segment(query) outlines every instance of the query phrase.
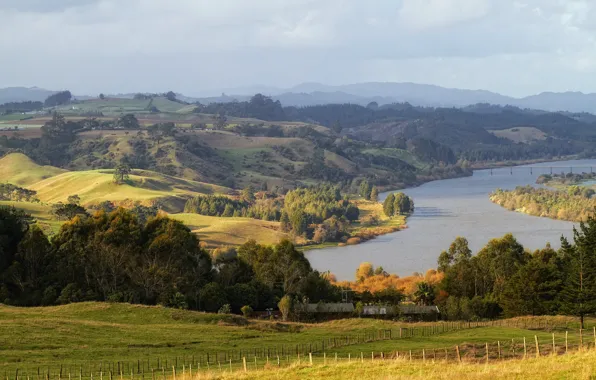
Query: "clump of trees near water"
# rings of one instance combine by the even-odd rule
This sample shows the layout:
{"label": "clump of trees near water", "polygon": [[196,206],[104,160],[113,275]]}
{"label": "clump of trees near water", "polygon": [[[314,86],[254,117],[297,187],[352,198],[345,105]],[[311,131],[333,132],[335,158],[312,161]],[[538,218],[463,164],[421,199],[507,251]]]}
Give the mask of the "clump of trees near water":
{"label": "clump of trees near water", "polygon": [[185,206],[185,212],[224,217],[244,217],[281,222],[281,230],[290,233],[295,236],[301,236],[319,243],[330,241],[338,241],[347,235],[348,226],[359,218],[359,208],[347,198],[342,196],[339,187],[330,185],[320,185],[315,187],[299,188],[288,192],[283,196],[275,196],[265,193],[261,193],[261,199],[256,199],[253,189],[249,187],[243,190],[239,199],[217,195],[199,196],[189,200]]}
{"label": "clump of trees near water", "polygon": [[98,211],[93,216],[78,215],[65,223],[58,234],[49,239],[39,227],[22,211],[7,207],[0,208],[0,302],[12,305],[26,306],[49,305],[86,301],[128,302],[217,312],[222,306],[238,314],[244,305],[256,310],[274,307],[283,296],[295,298],[334,302],[340,299],[340,289],[331,285],[325,276],[313,270],[304,256],[287,240],[273,246],[263,246],[253,241],[213,256],[203,249],[197,236],[181,223],[163,216],[153,216],[144,221],[131,211],[120,207],[109,213]]}
{"label": "clump of trees near water", "polygon": [[386,216],[392,217],[399,215],[407,215],[411,214],[414,210],[414,202],[412,198],[408,196],[401,192],[397,193],[392,193],[387,196],[383,204],[383,210]]}
{"label": "clump of trees near water", "polygon": [[551,248],[549,244],[543,249],[530,253],[510,234],[492,240],[473,257],[466,238],[459,237],[452,243],[448,250],[443,252],[438,259],[438,270],[445,274],[442,282],[438,285],[436,301],[441,307],[445,316],[450,319],[460,319],[495,318],[501,316],[510,317],[528,315],[553,315],[562,314],[579,316],[582,324],[586,315],[596,312],[596,252],[593,248],[596,244],[596,218],[590,217],[574,231],[573,243],[562,237],[561,247],[558,251]]}
{"label": "clump of trees near water", "polygon": [[596,199],[593,198],[594,190],[587,187],[574,185],[567,188],[566,191],[540,188],[535,188],[531,186],[522,186],[510,191],[498,189],[490,195],[491,201],[510,210],[518,210],[531,215],[546,217],[563,220],[574,221],[585,221],[589,217],[594,215],[594,210],[596,206]]}

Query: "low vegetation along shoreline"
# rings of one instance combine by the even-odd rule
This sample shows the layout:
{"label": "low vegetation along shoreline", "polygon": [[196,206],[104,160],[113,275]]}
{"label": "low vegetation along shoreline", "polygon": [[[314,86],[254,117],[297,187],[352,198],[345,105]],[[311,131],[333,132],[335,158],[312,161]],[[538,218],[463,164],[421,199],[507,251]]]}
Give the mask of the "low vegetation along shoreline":
{"label": "low vegetation along shoreline", "polygon": [[536,188],[532,186],[520,186],[512,190],[506,190],[498,189],[489,195],[491,201],[509,210],[536,216],[575,222],[586,221],[589,217],[594,215],[596,204],[595,192],[592,185],[585,186],[586,182],[596,177],[593,173],[578,174],[542,175],[537,179],[537,184],[546,186],[550,188]]}

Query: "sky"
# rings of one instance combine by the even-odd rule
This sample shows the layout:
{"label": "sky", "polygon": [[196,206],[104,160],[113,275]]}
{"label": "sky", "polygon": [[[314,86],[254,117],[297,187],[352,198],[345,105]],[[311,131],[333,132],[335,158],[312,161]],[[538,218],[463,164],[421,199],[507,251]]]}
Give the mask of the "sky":
{"label": "sky", "polygon": [[79,95],[94,95],[98,93],[159,92],[171,90],[188,95],[215,95],[234,88],[256,85],[286,88],[305,82],[317,82],[334,85],[373,81],[426,83],[455,88],[484,89],[519,97],[547,91],[573,91],[596,92],[596,0],[212,0],[0,0],[0,86],[36,86],[53,90],[68,89]]}

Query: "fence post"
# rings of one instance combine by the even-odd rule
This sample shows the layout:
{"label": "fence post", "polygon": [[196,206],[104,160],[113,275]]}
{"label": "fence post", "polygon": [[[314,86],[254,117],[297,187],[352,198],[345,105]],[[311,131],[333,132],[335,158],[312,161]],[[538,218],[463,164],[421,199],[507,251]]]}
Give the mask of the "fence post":
{"label": "fence post", "polygon": [[514,359],[516,354],[515,351],[515,345],[513,337],[512,339],[512,352]]}
{"label": "fence post", "polygon": [[337,352],[335,354],[335,361],[336,363],[338,359]]}
{"label": "fence post", "polygon": [[536,354],[537,359],[539,356],[540,358],[540,351],[537,335],[535,335]]}
{"label": "fence post", "polygon": [[243,366],[244,372],[247,372],[247,366],[246,357],[244,357],[242,358],[243,362]]}
{"label": "fence post", "polygon": [[425,350],[424,348],[422,351],[423,358],[423,362],[425,362],[426,361]]}
{"label": "fence post", "polygon": [[552,333],[552,341],[553,355],[556,355],[556,348],[555,339],[555,335],[556,334]]}
{"label": "fence post", "polygon": [[325,352],[323,353],[324,359],[324,365],[328,364],[327,363],[326,358],[326,353]]}
{"label": "fence post", "polygon": [[361,352],[361,363],[364,363],[363,354],[363,352]]}
{"label": "fence post", "polygon": [[498,360],[502,359],[501,358],[501,350],[500,341],[497,342],[498,350]]}
{"label": "fence post", "polygon": [[566,331],[565,334],[565,353],[569,352],[568,351],[568,331]]}
{"label": "fence post", "polygon": [[485,343],[486,359],[486,364],[488,364],[489,360],[489,350],[488,343]]}
{"label": "fence post", "polygon": [[176,380],[176,373],[175,366],[172,366],[173,380]]}
{"label": "fence post", "polygon": [[595,349],[596,351],[596,326],[594,326],[593,329],[594,339]]}
{"label": "fence post", "polygon": [[457,355],[457,359],[460,364],[461,362],[461,357],[459,347],[457,344],[455,347]]}
{"label": "fence post", "polygon": [[524,344],[524,354],[523,359],[526,359],[527,355],[527,348],[526,343],[526,339],[524,336],[523,340]]}
{"label": "fence post", "polygon": [[412,360],[412,352],[413,351],[409,350],[409,357],[410,363]]}

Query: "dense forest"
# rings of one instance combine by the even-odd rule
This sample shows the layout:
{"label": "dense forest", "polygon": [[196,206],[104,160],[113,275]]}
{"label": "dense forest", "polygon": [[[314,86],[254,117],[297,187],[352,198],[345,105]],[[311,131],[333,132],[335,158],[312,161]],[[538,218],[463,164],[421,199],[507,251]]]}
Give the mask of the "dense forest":
{"label": "dense forest", "polygon": [[594,211],[596,206],[596,199],[593,198],[594,190],[587,187],[574,185],[562,190],[556,190],[540,188],[535,188],[531,186],[520,186],[513,190],[509,191],[498,189],[490,195],[491,201],[510,210],[514,210],[526,213],[531,215],[571,221],[585,221],[590,216],[594,215]]}

